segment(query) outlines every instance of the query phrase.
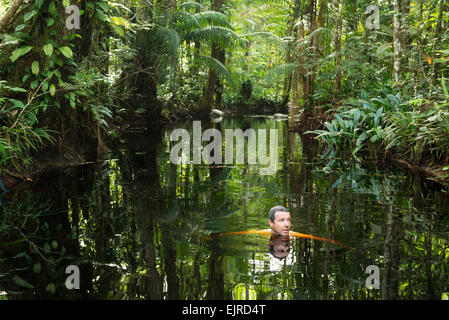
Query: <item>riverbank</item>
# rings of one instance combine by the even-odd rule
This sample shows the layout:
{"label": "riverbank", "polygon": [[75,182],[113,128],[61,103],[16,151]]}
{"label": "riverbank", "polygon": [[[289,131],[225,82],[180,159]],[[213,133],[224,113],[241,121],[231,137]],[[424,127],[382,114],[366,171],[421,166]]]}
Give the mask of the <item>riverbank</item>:
{"label": "riverbank", "polygon": [[[367,147],[370,151],[365,150],[364,154],[370,154],[375,153],[377,161],[384,162],[392,162],[398,165],[411,175],[417,175],[422,178],[433,181],[439,184],[449,190],[449,170],[445,169],[448,165],[437,161],[429,152],[418,161],[412,159],[398,149],[392,148],[388,150],[385,148],[383,143],[379,143],[375,144],[370,142],[369,148]],[[314,131],[327,130],[325,123],[330,123],[334,118],[336,112],[317,107],[314,115],[306,117],[302,117],[301,120],[297,122],[293,130],[301,135],[310,136],[310,134],[305,134],[309,131]],[[425,154],[425,150],[423,150],[421,154]],[[345,144],[341,146],[345,149]],[[316,138],[317,134],[313,137]],[[344,133],[342,130],[340,133]]]}

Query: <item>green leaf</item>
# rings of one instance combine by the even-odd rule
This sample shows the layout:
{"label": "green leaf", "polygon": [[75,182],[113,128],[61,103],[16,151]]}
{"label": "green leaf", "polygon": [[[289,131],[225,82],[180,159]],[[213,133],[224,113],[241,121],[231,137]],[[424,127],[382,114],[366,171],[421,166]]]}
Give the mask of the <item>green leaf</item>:
{"label": "green leaf", "polygon": [[32,64],[31,67],[32,72],[34,75],[38,75],[40,70],[39,63],[36,59]]}
{"label": "green leaf", "polygon": [[41,271],[41,265],[39,262],[35,264],[33,268],[33,271],[36,273],[40,273]]}
{"label": "green leaf", "polygon": [[448,90],[445,83],[445,78],[441,78],[442,88],[444,93],[447,99],[448,97],[449,99],[449,95]]}
{"label": "green leaf", "polygon": [[107,12],[109,7],[107,3],[108,2],[102,1],[98,1],[100,2],[96,2],[96,5],[102,9],[103,11]]}
{"label": "green leaf", "polygon": [[53,284],[55,283],[49,283],[46,287],[45,291],[47,291],[53,294],[55,293],[56,289],[55,285]]}
{"label": "green leaf", "polygon": [[122,27],[118,26],[114,24],[112,26],[114,30],[120,37],[124,37],[125,34]]}
{"label": "green leaf", "polygon": [[27,90],[23,88],[17,87],[9,87],[8,89],[14,92],[18,92],[27,93]]}
{"label": "green leaf", "polygon": [[56,16],[57,12],[56,11],[56,7],[54,1],[52,1],[49,6],[48,9],[48,11],[51,15]]}
{"label": "green leaf", "polygon": [[100,20],[102,21],[106,21],[107,19],[103,12],[101,10],[97,9],[96,12],[97,10],[97,15]]}
{"label": "green leaf", "polygon": [[37,80],[33,80],[30,84],[30,87],[34,90],[39,84]]}
{"label": "green leaf", "polygon": [[25,55],[30,51],[31,51],[33,47],[31,46],[26,46],[17,49],[13,51],[10,57],[10,59],[13,63],[14,62],[19,58],[24,55]]}
{"label": "green leaf", "polygon": [[9,101],[11,101],[14,105],[15,106],[22,109],[26,107],[25,106],[23,102],[15,99],[9,99]]}
{"label": "green leaf", "polygon": [[70,47],[64,46],[65,47],[60,47],[59,50],[66,58],[71,59],[73,58],[73,53]]}
{"label": "green leaf", "polygon": [[22,83],[25,83],[27,79],[31,76],[28,72],[27,75],[26,73],[22,79]]}
{"label": "green leaf", "polygon": [[55,94],[56,88],[54,84],[51,84],[50,87],[50,92],[51,96],[54,96]]}
{"label": "green leaf", "polygon": [[55,18],[48,18],[47,20],[46,18],[47,26],[48,27],[49,27],[53,25],[55,20],[53,19]]}
{"label": "green leaf", "polygon": [[[56,240],[53,240],[51,246],[52,244],[52,248],[55,249],[57,248],[58,244]],[[52,86],[54,86],[53,84]]]}
{"label": "green leaf", "polygon": [[48,83],[46,80],[42,85],[41,89],[42,87],[42,92],[46,92],[48,88]]}
{"label": "green leaf", "polygon": [[37,10],[33,10],[29,12],[24,15],[24,22],[26,22],[32,18],[32,17],[38,13],[38,11]]}
{"label": "green leaf", "polygon": [[213,70],[214,70],[216,74],[220,77],[224,77],[232,87],[233,81],[232,77],[230,73],[222,63],[218,60],[212,57],[208,56],[201,55],[195,54],[195,59],[200,63],[207,66]]}
{"label": "green leaf", "polygon": [[60,57],[55,57],[53,58],[55,63],[56,63],[60,66],[63,66],[64,63]]}
{"label": "green leaf", "polygon": [[36,9],[40,9],[42,6],[44,2],[44,0],[35,0],[35,6],[38,8]]}
{"label": "green leaf", "polygon": [[27,26],[24,24],[20,24],[22,25],[18,25],[15,29],[15,32],[17,32],[22,30]]}
{"label": "green leaf", "polygon": [[51,57],[53,53],[53,45],[49,43],[49,44],[44,45],[43,48],[44,52],[47,56]]}
{"label": "green leaf", "polygon": [[70,4],[70,0],[64,0],[62,1],[64,8],[65,8],[69,6]]}
{"label": "green leaf", "polygon": [[15,277],[14,275],[14,280],[17,285],[31,289],[33,288],[33,286],[23,279],[19,277],[16,275]]}
{"label": "green leaf", "polygon": [[[6,148],[7,150],[6,146],[2,145],[4,144],[0,142],[0,155],[1,161],[0,159],[0,164],[3,164],[7,159]],[[5,219],[3,224],[1,229],[3,229],[3,225],[5,224],[6,219]]]}

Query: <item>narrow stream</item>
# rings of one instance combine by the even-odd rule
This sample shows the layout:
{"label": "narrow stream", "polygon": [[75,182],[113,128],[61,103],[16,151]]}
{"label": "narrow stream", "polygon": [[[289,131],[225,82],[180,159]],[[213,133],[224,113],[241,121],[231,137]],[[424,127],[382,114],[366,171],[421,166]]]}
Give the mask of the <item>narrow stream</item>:
{"label": "narrow stream", "polygon": [[[120,143],[111,147],[104,162],[48,171],[38,181],[3,194],[0,209],[0,299],[73,299],[77,298],[98,299],[447,299],[449,294],[449,196],[433,183],[408,176],[398,168],[368,162],[361,164],[344,160],[330,169],[319,156],[317,148],[288,129],[288,122],[266,117],[225,118],[219,123],[201,122],[202,131],[213,127],[223,133],[223,145],[230,142],[224,139],[226,129],[278,129],[278,162],[274,174],[261,174],[262,164],[174,164],[169,153],[178,142],[169,140],[173,130],[185,127],[193,139],[193,122],[164,128],[133,128],[120,138]],[[281,260],[269,252],[269,238],[253,234],[210,237],[212,233],[266,229],[269,209],[277,204],[289,207],[292,218],[292,231],[333,239],[362,251],[358,252],[325,242],[298,238],[290,239],[288,255]],[[72,274],[65,269],[70,265],[79,268],[79,289],[68,290],[65,280]],[[366,273],[367,269],[379,270],[378,284],[368,281],[377,275]]]}

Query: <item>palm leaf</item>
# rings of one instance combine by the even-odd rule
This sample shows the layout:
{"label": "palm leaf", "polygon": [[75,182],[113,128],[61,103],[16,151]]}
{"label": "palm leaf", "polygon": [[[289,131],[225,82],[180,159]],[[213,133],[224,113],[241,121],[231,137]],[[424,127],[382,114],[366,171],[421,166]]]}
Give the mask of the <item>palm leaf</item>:
{"label": "palm leaf", "polygon": [[295,69],[299,67],[299,65],[294,63],[286,63],[276,66],[268,71],[267,75],[264,77],[264,81],[265,85],[269,85],[275,79],[282,75],[288,75],[292,73]]}
{"label": "palm leaf", "polygon": [[226,27],[227,28],[232,29],[231,25],[230,24],[230,18],[226,15],[222,13],[214,11],[204,11],[206,12],[201,12],[194,15],[194,16],[199,22],[203,27],[206,26],[210,25]]}
{"label": "palm leaf", "polygon": [[152,34],[153,39],[151,40],[155,40],[162,45],[162,50],[172,58],[176,57],[181,41],[179,34],[175,29],[158,27],[155,31],[153,35]]}
{"label": "palm leaf", "polygon": [[227,47],[232,45],[236,43],[242,45],[248,41],[242,38],[233,31],[231,29],[220,26],[208,26],[192,31],[185,40],[214,43],[221,47]]}
{"label": "palm leaf", "polygon": [[331,29],[323,27],[320,27],[309,34],[306,38],[306,40],[309,40],[316,35],[323,33],[328,33],[333,34],[333,31]]}
{"label": "palm leaf", "polygon": [[172,20],[171,24],[176,31],[180,34],[184,34],[183,35],[187,34],[192,31],[201,27],[200,23],[194,15],[188,12],[180,11],[178,10],[174,12],[172,16]]}
{"label": "palm leaf", "polygon": [[195,55],[195,60],[199,65],[203,65],[208,67],[213,70],[220,77],[222,77],[226,79],[228,83],[232,86],[233,85],[233,81],[230,73],[222,63],[213,57],[196,54]]}
{"label": "palm leaf", "polygon": [[197,2],[187,2],[180,4],[178,7],[178,9],[188,10],[193,9],[206,9],[206,7],[201,4]]}

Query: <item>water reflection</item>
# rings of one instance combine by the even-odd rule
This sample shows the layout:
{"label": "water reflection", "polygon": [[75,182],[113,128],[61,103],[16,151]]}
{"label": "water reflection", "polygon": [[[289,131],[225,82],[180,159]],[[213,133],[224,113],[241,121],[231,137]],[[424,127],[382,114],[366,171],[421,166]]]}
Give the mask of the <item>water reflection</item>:
{"label": "water reflection", "polygon": [[[264,118],[225,118],[220,122],[203,125],[221,130],[229,128],[277,128],[279,132],[279,167],[276,175],[264,176],[259,174],[260,165],[192,165],[171,163],[169,157],[171,129],[135,129],[123,135],[105,162],[46,172],[34,184],[4,194],[0,215],[0,298],[17,299],[53,298],[142,299],[439,299],[449,291],[447,264],[449,249],[448,197],[432,184],[408,177],[396,169],[377,168],[372,164],[343,164],[341,168],[328,169],[317,155],[317,147],[313,140],[301,141],[300,137],[288,130],[288,122]],[[363,255],[331,243],[300,238],[272,239],[255,235],[234,235],[211,238],[212,233],[263,229],[267,227],[268,209],[279,204],[288,207],[292,217],[291,230],[337,240],[364,251]],[[67,290],[64,286],[66,265],[80,266],[81,290]],[[365,267],[376,264],[381,269],[380,290],[365,289]],[[276,255],[270,255],[270,243]],[[184,127],[191,131],[191,122]]]}
{"label": "water reflection", "polygon": [[276,235],[273,234],[270,238],[270,240],[268,244],[269,249],[269,253],[274,257],[278,258],[280,260],[285,259],[288,255],[290,251],[290,237],[286,236]]}

